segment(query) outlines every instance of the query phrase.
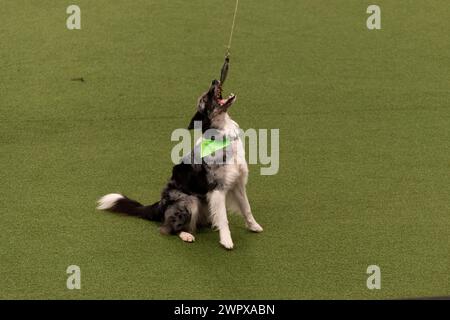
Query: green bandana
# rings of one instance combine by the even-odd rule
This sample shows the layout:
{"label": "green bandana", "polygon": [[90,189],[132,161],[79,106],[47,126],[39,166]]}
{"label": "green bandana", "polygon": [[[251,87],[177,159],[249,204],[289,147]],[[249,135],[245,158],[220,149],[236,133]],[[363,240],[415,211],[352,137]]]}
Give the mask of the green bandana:
{"label": "green bandana", "polygon": [[201,156],[202,158],[207,156],[217,151],[218,150],[225,148],[231,144],[231,142],[229,139],[225,138],[222,140],[216,140],[206,139],[204,137],[201,143]]}

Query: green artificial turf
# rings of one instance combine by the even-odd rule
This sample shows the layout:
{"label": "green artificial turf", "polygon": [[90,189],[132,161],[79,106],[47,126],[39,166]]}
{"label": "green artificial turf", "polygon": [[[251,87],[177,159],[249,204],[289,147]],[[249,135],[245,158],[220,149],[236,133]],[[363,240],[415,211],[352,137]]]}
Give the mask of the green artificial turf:
{"label": "green artificial turf", "polygon": [[[148,205],[157,199],[171,172],[171,131],[186,127],[195,109],[196,99],[219,74],[231,24],[234,0],[153,1],[141,0],[51,1],[8,0],[0,2],[0,209],[0,298],[125,299],[216,299],[393,298],[450,295],[450,179],[450,77],[449,41],[450,15],[448,0],[416,1],[377,1],[382,11],[382,30],[368,31],[366,9],[372,1],[241,0],[233,42],[231,68],[225,91],[237,93],[238,100],[230,112],[242,128],[280,128],[280,170],[276,176],[260,176],[259,165],[251,165],[248,192],[255,216],[265,230],[261,235],[247,232],[240,216],[229,218],[236,250],[228,252],[219,247],[217,232],[205,230],[198,234],[196,244],[185,244],[177,238],[159,235],[157,223],[95,211],[95,201],[105,193],[122,192]],[[66,30],[66,6],[78,3],[82,13],[82,30]],[[66,289],[66,267],[73,264],[81,267],[82,290]],[[368,290],[366,268],[373,263],[381,267],[382,290]],[[83,77],[84,82],[70,80]]]}

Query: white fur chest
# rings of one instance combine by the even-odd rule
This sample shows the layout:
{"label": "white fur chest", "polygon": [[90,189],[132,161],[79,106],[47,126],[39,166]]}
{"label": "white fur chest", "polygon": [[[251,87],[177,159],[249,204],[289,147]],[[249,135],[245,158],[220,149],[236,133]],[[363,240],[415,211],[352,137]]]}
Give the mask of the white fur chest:
{"label": "white fur chest", "polygon": [[[227,152],[226,162],[224,163],[213,166],[212,173],[216,180],[221,182],[222,186],[227,190],[231,189],[238,183],[242,184],[247,182],[248,172],[248,166],[246,161],[244,144],[241,139],[239,125],[228,116],[228,114],[224,114],[221,120],[220,126],[216,123],[218,127],[214,128],[219,135],[231,140],[231,145],[227,148],[231,148],[231,153]],[[196,147],[201,143],[202,137],[196,143]],[[222,159],[220,155],[218,159]]]}
{"label": "white fur chest", "polygon": [[243,181],[246,183],[248,175],[248,166],[246,160],[245,153],[245,149],[241,140],[239,127],[237,123],[230,118],[226,116],[225,124],[222,133],[229,138],[234,139],[231,145],[232,149],[232,158],[227,161],[228,164],[224,166],[226,179],[228,187],[232,187],[237,181]]}

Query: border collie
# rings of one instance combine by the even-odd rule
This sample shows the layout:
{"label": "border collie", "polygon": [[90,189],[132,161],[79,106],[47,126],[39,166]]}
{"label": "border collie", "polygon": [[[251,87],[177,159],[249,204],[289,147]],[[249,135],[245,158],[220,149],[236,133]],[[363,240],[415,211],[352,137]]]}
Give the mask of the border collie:
{"label": "border collie", "polygon": [[[248,229],[254,232],[262,232],[263,228],[258,224],[253,216],[246,192],[246,186],[248,175],[248,167],[245,158],[245,153],[239,133],[239,125],[231,119],[227,111],[236,100],[236,96],[232,94],[226,99],[222,99],[222,82],[214,79],[208,91],[201,96],[198,101],[197,111],[191,121],[188,129],[194,129],[197,121],[201,122],[202,138],[197,141],[193,150],[178,164],[173,167],[171,178],[162,192],[160,201],[151,205],[145,206],[121,194],[109,194],[104,196],[99,200],[97,209],[123,213],[162,223],[160,230],[162,234],[178,234],[181,239],[186,242],[195,242],[194,233],[197,227],[210,226],[219,231],[221,245],[227,249],[232,249],[234,245],[232,240],[227,217],[227,209],[239,212],[243,215]],[[202,140],[213,141],[226,141],[224,148],[216,151],[211,155],[203,156],[201,151],[202,145]]]}

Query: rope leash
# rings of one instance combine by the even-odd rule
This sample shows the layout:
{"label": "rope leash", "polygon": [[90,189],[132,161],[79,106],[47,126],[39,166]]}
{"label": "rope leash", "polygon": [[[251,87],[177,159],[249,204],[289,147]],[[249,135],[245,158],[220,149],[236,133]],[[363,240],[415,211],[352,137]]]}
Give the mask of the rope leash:
{"label": "rope leash", "polygon": [[232,41],[233,34],[235,26],[235,24],[237,13],[238,8],[239,0],[236,0],[236,2],[233,19],[232,24],[229,41],[228,44],[226,53],[226,57],[229,56],[230,52],[231,45]]}
{"label": "rope leash", "polygon": [[221,70],[221,73],[220,80],[222,84],[225,82],[228,72],[229,68],[230,52],[233,35],[237,13],[239,2],[239,0],[236,0],[236,3],[233,18],[228,46],[226,48],[225,60]]}

